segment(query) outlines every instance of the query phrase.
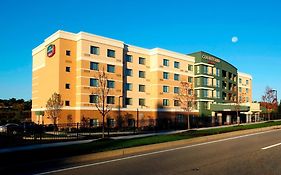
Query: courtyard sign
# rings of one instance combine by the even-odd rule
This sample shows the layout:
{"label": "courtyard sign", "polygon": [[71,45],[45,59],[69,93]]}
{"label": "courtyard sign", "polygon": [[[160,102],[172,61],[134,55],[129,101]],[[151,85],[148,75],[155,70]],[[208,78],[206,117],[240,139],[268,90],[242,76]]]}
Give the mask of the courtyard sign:
{"label": "courtyard sign", "polygon": [[214,57],[207,55],[202,55],[202,58],[208,61],[209,64],[215,64],[220,62],[220,59],[218,59]]}

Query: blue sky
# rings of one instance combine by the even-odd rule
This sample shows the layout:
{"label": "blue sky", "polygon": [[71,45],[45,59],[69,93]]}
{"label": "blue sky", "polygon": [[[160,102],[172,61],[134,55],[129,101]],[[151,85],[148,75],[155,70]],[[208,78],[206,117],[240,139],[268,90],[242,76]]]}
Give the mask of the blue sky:
{"label": "blue sky", "polygon": [[[232,0],[234,1],[202,0],[114,0],[82,0],[78,1],[70,0],[26,1],[16,0],[0,0],[0,19],[1,23],[0,34],[1,41],[0,46],[0,98],[15,98],[31,99],[31,78],[32,60],[31,51],[47,37],[58,30],[64,30],[72,32],[84,31],[120,40],[126,43],[147,48],[158,47],[182,53],[190,53],[202,50],[222,58],[236,66],[240,71],[251,74],[253,78],[253,100],[260,100],[267,85],[281,92],[280,70],[281,60],[281,1],[277,0],[258,1]],[[239,40],[235,44],[230,41],[233,36],[237,36]]]}

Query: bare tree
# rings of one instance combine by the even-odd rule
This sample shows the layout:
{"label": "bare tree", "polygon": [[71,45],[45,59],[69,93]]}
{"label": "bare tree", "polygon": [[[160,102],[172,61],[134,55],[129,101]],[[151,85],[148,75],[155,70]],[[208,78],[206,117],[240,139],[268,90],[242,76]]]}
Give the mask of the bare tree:
{"label": "bare tree", "polygon": [[268,120],[270,120],[270,112],[272,112],[274,108],[276,98],[274,94],[274,90],[271,88],[267,86],[265,92],[265,93],[262,97],[262,104],[260,104],[266,108],[266,112],[268,116]]}
{"label": "bare tree", "polygon": [[46,105],[46,109],[45,111],[47,115],[47,117],[51,119],[54,125],[56,126],[56,125],[58,121],[60,116],[59,115],[61,111],[61,109],[63,106],[63,101],[60,94],[59,94],[55,92],[48,100]]}
{"label": "bare tree", "polygon": [[96,89],[95,93],[97,96],[98,97],[96,102],[95,105],[102,116],[102,138],[104,138],[105,124],[105,118],[107,114],[111,111],[112,107],[113,106],[107,103],[107,98],[109,94],[110,90],[107,85],[108,79],[108,78],[103,68],[101,72],[99,72],[98,77],[98,86]]}
{"label": "bare tree", "polygon": [[190,113],[193,108],[196,104],[195,102],[196,96],[193,90],[193,84],[189,82],[181,82],[180,89],[179,88],[179,93],[176,98],[179,99],[180,105],[183,110],[186,111],[187,115],[188,125],[188,129],[190,129],[190,121],[189,119]]}

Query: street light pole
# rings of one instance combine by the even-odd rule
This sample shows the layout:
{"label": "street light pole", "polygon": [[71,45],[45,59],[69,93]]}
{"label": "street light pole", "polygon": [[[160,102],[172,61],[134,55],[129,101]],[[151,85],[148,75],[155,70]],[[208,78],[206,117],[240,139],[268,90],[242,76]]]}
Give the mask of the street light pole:
{"label": "street light pole", "polygon": [[119,119],[121,117],[120,112],[121,114],[120,107],[121,109],[120,104],[120,98],[124,96],[119,96],[118,99],[118,117]]}

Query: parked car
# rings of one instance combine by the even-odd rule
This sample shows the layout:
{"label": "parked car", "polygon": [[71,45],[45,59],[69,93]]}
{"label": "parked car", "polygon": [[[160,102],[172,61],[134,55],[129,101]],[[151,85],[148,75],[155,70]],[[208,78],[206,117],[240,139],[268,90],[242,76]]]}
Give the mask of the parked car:
{"label": "parked car", "polygon": [[16,135],[22,132],[22,127],[20,125],[13,123],[7,123],[6,125],[0,126],[0,133],[3,133],[11,135]]}

